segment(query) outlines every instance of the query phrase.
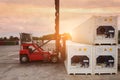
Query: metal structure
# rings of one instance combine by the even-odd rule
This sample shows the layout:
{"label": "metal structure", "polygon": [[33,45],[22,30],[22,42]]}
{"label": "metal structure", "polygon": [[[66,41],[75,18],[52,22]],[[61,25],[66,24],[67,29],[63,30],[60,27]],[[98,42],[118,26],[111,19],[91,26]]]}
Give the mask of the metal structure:
{"label": "metal structure", "polygon": [[56,9],[55,16],[55,30],[56,42],[56,51],[58,55],[60,51],[60,49],[59,51],[60,45],[60,41],[59,28],[59,0],[55,0],[55,11]]}

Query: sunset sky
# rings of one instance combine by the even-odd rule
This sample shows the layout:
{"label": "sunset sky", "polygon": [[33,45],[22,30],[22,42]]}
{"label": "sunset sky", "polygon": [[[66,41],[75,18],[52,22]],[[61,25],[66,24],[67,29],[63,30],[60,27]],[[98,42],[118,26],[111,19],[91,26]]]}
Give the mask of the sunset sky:
{"label": "sunset sky", "polygon": [[[46,34],[50,34],[55,33],[54,27],[55,25],[55,20],[54,22],[55,17],[54,12],[55,14],[54,4],[54,0],[0,0],[0,36],[6,36],[13,35],[18,36],[20,32],[28,32],[32,33],[36,36],[40,36]],[[60,32],[62,33],[66,32],[70,32],[73,28],[78,26],[79,25],[91,16],[94,15],[104,14],[105,15],[118,15],[119,17],[120,11],[120,0],[60,0]]]}

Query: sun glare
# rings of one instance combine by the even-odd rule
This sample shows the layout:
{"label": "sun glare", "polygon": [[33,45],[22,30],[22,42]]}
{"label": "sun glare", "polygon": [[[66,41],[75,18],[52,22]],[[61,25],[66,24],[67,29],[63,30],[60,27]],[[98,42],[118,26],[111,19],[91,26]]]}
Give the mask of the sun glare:
{"label": "sun glare", "polygon": [[68,30],[68,31],[65,32],[68,33],[72,36],[72,30]]}

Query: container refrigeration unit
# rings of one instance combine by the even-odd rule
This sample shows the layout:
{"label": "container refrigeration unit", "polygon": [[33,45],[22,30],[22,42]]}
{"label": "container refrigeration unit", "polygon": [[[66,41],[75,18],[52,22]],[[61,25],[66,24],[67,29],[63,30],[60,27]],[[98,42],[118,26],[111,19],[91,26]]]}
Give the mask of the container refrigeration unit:
{"label": "container refrigeration unit", "polygon": [[65,66],[68,74],[92,74],[92,46],[90,45],[82,44],[69,41],[69,42],[66,43],[66,55]]}

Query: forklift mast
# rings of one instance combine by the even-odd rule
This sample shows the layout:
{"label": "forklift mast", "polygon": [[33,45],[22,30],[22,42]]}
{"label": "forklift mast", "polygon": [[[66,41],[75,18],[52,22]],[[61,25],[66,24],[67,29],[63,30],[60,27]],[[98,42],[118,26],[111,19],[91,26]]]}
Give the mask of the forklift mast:
{"label": "forklift mast", "polygon": [[55,16],[55,31],[56,41],[55,45],[56,43],[56,51],[58,55],[60,51],[60,41],[59,28],[59,0],[55,0],[55,11],[56,9]]}

